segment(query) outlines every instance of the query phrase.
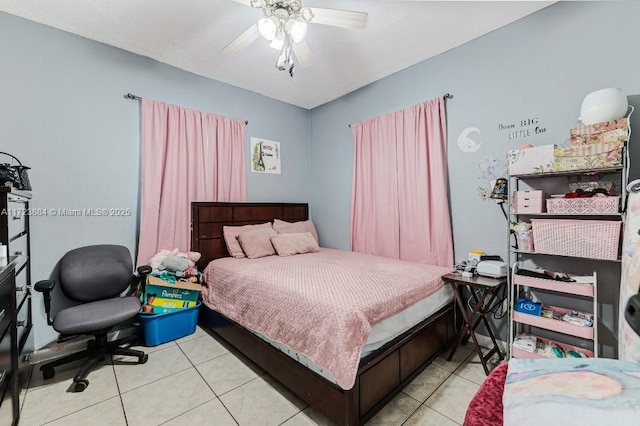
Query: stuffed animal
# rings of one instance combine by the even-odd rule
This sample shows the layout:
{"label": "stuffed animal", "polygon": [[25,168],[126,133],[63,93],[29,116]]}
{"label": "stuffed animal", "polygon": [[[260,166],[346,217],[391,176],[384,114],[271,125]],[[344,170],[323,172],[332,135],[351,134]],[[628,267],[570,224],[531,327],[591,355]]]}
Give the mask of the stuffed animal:
{"label": "stuffed animal", "polygon": [[175,255],[169,255],[163,259],[161,265],[167,270],[173,272],[184,272],[189,266],[189,260],[188,258]]}
{"label": "stuffed animal", "polygon": [[195,267],[196,262],[200,259],[201,255],[199,252],[181,252],[176,248],[172,250],[162,250],[157,253],[150,259],[149,264],[153,269],[155,271],[159,271],[166,270],[174,272],[183,272],[189,268]]}

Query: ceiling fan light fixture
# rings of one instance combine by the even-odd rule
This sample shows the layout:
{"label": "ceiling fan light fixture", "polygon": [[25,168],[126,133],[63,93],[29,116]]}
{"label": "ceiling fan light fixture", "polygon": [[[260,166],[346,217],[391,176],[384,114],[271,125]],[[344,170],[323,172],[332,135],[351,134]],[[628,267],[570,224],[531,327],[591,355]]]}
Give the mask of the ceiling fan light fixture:
{"label": "ceiling fan light fixture", "polygon": [[300,16],[304,21],[309,22],[314,18],[314,15],[312,9],[308,7],[305,7],[300,10]]}
{"label": "ceiling fan light fixture", "polygon": [[298,21],[294,19],[290,19],[286,24],[286,30],[290,35],[294,43],[298,43],[304,40],[307,33],[307,23]]}
{"label": "ceiling fan light fixture", "polygon": [[258,29],[262,37],[268,41],[272,41],[276,36],[277,31],[278,27],[276,20],[272,17],[270,18],[263,18],[258,21]]}
{"label": "ceiling fan light fixture", "polygon": [[284,31],[277,31],[277,32],[275,36],[269,46],[274,49],[278,50],[282,50],[282,49],[284,45],[286,35]]}

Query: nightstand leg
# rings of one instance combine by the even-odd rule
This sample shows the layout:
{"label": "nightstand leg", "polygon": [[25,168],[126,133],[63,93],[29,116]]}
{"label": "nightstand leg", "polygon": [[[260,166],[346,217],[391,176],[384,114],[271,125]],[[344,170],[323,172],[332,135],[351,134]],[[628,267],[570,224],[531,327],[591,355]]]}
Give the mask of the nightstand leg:
{"label": "nightstand leg", "polygon": [[[458,286],[451,282],[454,291],[454,295],[460,308],[465,323],[447,359],[449,361],[451,360],[461,342],[469,337],[473,340],[475,350],[479,357],[485,372],[488,376],[489,372],[487,364],[487,360],[497,351],[502,360],[502,355],[499,349],[494,335],[490,327],[483,307],[488,296],[489,296],[488,306],[491,306],[497,296],[497,292],[489,291],[483,291],[482,295],[478,298],[473,289],[469,289],[475,302],[475,305],[470,314],[467,314],[466,307],[460,293]],[[487,355],[483,355],[482,350],[475,335],[475,330],[482,320],[488,331],[494,346]]]}
{"label": "nightstand leg", "polygon": [[[491,296],[488,302],[486,303],[487,309],[485,310],[481,308],[480,314],[481,314],[473,328],[475,329],[478,324],[477,324],[481,319],[484,323],[486,328],[493,345],[491,351],[484,356],[488,359],[495,353],[498,353],[498,355],[501,360],[504,359],[504,355],[500,349],[492,327],[485,314],[489,312],[495,307],[492,306],[495,302],[498,297],[499,288],[491,291]],[[476,294],[472,292],[476,304],[480,304]]]}
{"label": "nightstand leg", "polygon": [[457,286],[454,282],[450,282],[454,295],[460,309],[464,322],[462,329],[460,331],[447,359],[447,362],[451,360],[462,340],[466,334],[468,326],[468,318],[466,312],[466,308],[462,299]]}

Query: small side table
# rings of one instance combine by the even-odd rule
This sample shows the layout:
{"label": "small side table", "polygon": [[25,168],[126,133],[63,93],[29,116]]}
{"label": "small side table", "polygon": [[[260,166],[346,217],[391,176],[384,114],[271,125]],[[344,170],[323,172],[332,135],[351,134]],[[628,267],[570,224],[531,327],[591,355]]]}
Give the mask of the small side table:
{"label": "small side table", "polygon": [[[449,361],[451,360],[461,342],[470,336],[473,341],[475,349],[480,359],[486,374],[490,374],[487,366],[487,362],[496,352],[502,361],[504,355],[498,346],[496,339],[486,315],[492,309],[498,304],[502,302],[499,298],[499,293],[507,283],[507,278],[494,278],[479,276],[465,277],[459,274],[451,273],[443,276],[443,280],[451,285],[456,299],[465,323],[447,359]],[[483,355],[482,351],[474,332],[482,320],[493,343],[493,347],[487,354]],[[467,312],[467,307],[461,295],[461,287],[467,287],[469,290],[474,301],[475,305],[470,313]],[[479,290],[481,292],[480,296],[475,292]]]}

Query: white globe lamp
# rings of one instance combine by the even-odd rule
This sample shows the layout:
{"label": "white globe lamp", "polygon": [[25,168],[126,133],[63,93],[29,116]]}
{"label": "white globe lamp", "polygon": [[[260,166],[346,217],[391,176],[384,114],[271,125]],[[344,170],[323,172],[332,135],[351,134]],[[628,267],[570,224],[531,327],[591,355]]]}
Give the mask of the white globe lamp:
{"label": "white globe lamp", "polygon": [[607,88],[590,93],[584,99],[581,106],[580,119],[583,124],[587,125],[595,123],[610,121],[624,117],[628,109],[628,101],[626,96],[621,89],[615,88]]}

